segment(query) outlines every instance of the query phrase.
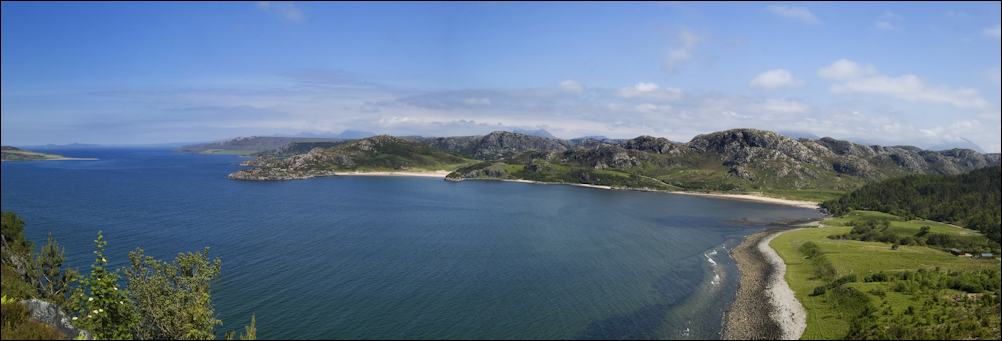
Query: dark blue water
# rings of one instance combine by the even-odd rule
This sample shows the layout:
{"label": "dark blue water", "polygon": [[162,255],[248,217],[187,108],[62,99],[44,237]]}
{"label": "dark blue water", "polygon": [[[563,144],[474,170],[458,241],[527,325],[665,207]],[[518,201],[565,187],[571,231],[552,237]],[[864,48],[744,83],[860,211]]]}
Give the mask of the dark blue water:
{"label": "dark blue water", "polygon": [[738,276],[726,248],[763,227],[749,223],[817,217],[815,211],[771,205],[666,194],[592,189],[569,186],[470,181],[455,183],[429,178],[393,177],[335,177],[301,181],[259,183],[227,180],[225,175],[239,168],[240,157],[184,154],[166,150],[109,149],[61,151],[64,155],[99,158],[99,161],[40,161],[2,164],[2,210],[17,212],[27,223],[27,235],[39,243],[51,232],[65,246],[70,265],[85,270],[92,261],[93,239],[103,229],[113,265],[125,265],[127,252],[139,246],[160,259],[172,258],[178,252],[211,247],[211,254],[222,258],[223,272],[214,286],[214,304],[225,329],[239,329],[256,313],[260,338],[636,338],[718,338],[723,314],[734,295]]}

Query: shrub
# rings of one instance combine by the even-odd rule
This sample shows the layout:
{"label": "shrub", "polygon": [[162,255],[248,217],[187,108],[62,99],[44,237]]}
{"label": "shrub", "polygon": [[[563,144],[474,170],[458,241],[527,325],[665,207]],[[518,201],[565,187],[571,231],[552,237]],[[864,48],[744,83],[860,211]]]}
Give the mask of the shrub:
{"label": "shrub", "polygon": [[819,279],[825,280],[829,280],[833,279],[837,275],[837,271],[834,267],[830,260],[824,257],[820,257],[814,260],[815,264],[814,271],[815,269],[815,276]]}
{"label": "shrub", "polygon": [[209,260],[207,248],[199,253],[179,253],[173,263],[164,262],[145,255],[141,248],[129,253],[131,265],[124,273],[129,286],[130,297],[134,300],[139,320],[134,337],[142,339],[208,339],[214,336],[214,327],[222,323],[215,316],[210,296],[210,282],[220,273],[221,263],[219,259]]}
{"label": "shrub", "polygon": [[107,269],[107,260],[104,255],[106,244],[100,231],[95,242],[95,260],[92,266],[90,275],[80,280],[80,285],[74,293],[71,299],[72,303],[71,309],[76,312],[77,318],[76,326],[92,332],[99,339],[132,339],[132,331],[136,322],[136,316],[131,303],[125,291],[118,288],[119,276],[114,272]]}
{"label": "shrub", "polygon": [[799,251],[803,254],[808,258],[814,258],[820,254],[819,248],[816,243],[810,241],[803,244],[799,247]]}

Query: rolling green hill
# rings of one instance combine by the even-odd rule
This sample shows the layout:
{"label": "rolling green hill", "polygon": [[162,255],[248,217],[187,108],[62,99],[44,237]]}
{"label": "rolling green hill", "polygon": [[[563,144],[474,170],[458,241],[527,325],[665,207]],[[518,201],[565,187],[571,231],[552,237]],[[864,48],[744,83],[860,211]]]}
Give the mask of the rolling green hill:
{"label": "rolling green hill", "polygon": [[925,220],[909,220],[878,212],[856,211],[842,217],[826,219],[820,228],[805,228],[782,233],[770,243],[787,265],[786,280],[807,312],[807,326],[802,339],[999,339],[999,297],[1000,292],[999,261],[995,258],[957,257],[936,246],[924,245],[900,245],[877,241],[843,240],[842,235],[848,234],[863,221],[876,220],[887,221],[890,233],[902,236],[915,236],[923,233],[943,235],[960,240],[967,239],[998,249],[998,245],[971,230]]}

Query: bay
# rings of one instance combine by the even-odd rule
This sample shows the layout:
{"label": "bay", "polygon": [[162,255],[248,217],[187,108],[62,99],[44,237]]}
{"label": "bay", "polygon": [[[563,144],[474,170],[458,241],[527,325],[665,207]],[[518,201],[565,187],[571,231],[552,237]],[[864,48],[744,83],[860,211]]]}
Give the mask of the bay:
{"label": "bay", "polygon": [[237,156],[184,154],[166,149],[120,149],[53,151],[99,161],[4,162],[2,166],[2,210],[17,212],[26,222],[26,234],[40,245],[51,232],[65,247],[69,265],[85,271],[93,260],[93,239],[103,230],[112,266],[125,266],[128,251],[140,247],[157,258],[170,259],[178,252],[210,248],[211,255],[223,258],[222,274],[214,284],[214,305],[226,329],[241,329],[255,313],[261,338],[550,339],[590,339],[719,338],[723,314],[736,292],[737,272],[727,253],[743,236],[762,230],[767,223],[820,217],[818,212],[806,209],[740,201],[669,194],[488,181],[447,182],[440,179],[411,177],[335,177],[285,182],[239,182],[225,178],[245,159]]}

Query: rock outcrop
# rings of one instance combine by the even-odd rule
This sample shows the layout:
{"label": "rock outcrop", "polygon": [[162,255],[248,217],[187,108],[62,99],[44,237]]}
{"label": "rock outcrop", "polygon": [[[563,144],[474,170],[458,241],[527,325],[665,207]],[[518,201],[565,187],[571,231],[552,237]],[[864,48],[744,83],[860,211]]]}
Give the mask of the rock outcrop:
{"label": "rock outcrop", "polygon": [[567,150],[570,146],[564,141],[503,131],[496,131],[482,137],[479,141],[473,148],[472,156],[476,159],[483,160],[497,160],[506,157],[510,157],[520,153],[531,151],[540,151],[544,152],[561,151]]}
{"label": "rock outcrop", "polygon": [[398,170],[452,165],[456,171],[447,179],[532,177],[536,180],[573,182],[582,179],[601,179],[607,183],[626,185],[636,183],[648,185],[710,190],[815,189],[843,191],[856,188],[868,182],[911,174],[957,174],[999,164],[999,154],[985,154],[963,149],[930,151],[908,146],[868,146],[831,138],[796,140],[773,132],[751,129],[734,129],[697,136],[687,143],[676,143],[664,138],[641,136],[630,140],[580,139],[570,141],[499,131],[482,136],[443,137],[437,138],[380,136],[341,143],[316,142],[290,144],[280,153],[261,156],[245,165],[253,168],[233,173],[230,178],[245,180],[267,180],[298,179],[330,175],[347,170]]}
{"label": "rock outcrop", "polygon": [[31,318],[34,320],[51,326],[61,333],[72,339],[80,338],[85,339],[91,339],[90,333],[84,330],[78,329],[73,326],[71,320],[59,307],[52,303],[37,299],[30,299],[19,302],[25,305],[30,314]]}

